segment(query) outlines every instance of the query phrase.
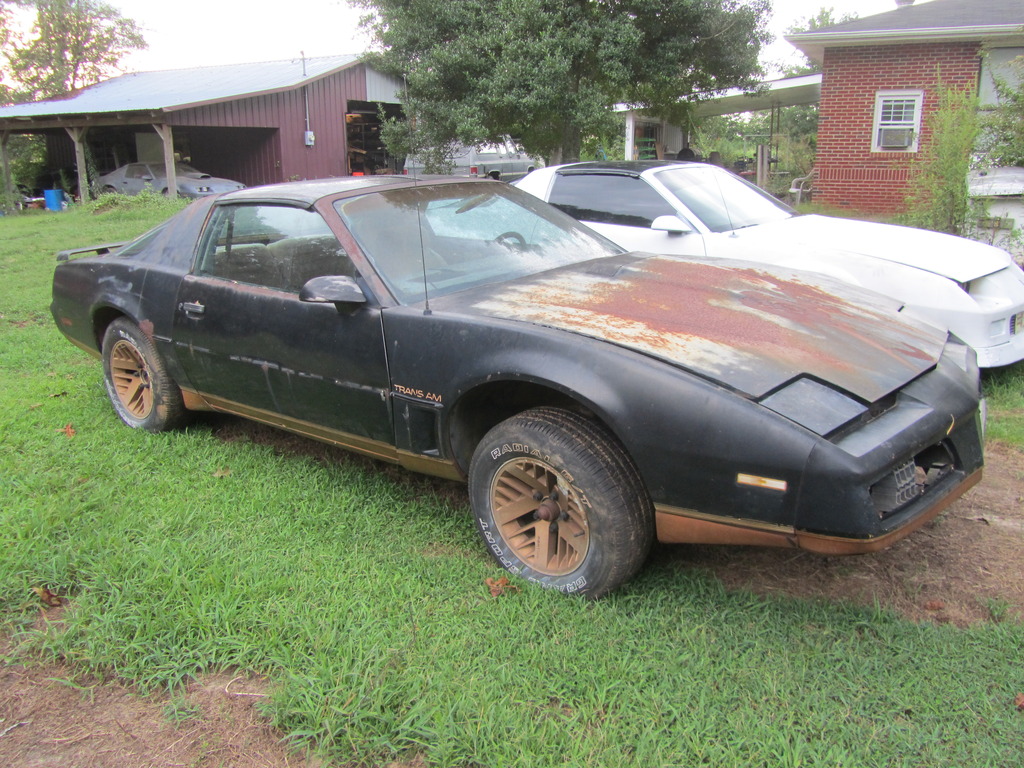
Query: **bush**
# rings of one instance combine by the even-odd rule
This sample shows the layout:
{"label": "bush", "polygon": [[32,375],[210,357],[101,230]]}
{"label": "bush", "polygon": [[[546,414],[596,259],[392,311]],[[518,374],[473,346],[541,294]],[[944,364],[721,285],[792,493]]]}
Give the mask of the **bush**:
{"label": "bush", "polygon": [[901,223],[956,235],[966,234],[971,220],[972,204],[968,193],[967,178],[971,165],[971,160],[980,131],[977,97],[972,94],[943,87],[939,94],[939,107],[928,120],[931,139],[924,147],[913,167],[910,179],[910,192],[906,199],[906,213],[898,217]]}
{"label": "bush", "polygon": [[1024,55],[1013,60],[1011,64],[1017,84],[1012,84],[1010,80],[998,77],[994,79],[996,90],[999,100],[998,105],[988,113],[984,120],[985,133],[984,138],[985,150],[989,161],[995,166],[1024,166]]}
{"label": "bush", "polygon": [[85,209],[97,214],[121,212],[148,211],[165,211],[168,217],[185,207],[191,200],[184,198],[170,198],[154,191],[146,189],[136,195],[127,195],[119,193],[107,193],[100,195],[97,200],[82,205]]}

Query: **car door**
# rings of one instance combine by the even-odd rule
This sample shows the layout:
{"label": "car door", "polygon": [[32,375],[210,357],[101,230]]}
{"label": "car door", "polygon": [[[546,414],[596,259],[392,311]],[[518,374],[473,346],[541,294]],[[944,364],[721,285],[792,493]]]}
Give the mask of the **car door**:
{"label": "car door", "polygon": [[144,188],[153,188],[154,181],[153,173],[150,167],[145,164],[139,163],[130,163],[125,169],[120,191],[125,194],[134,195],[139,194]]}
{"label": "car door", "polygon": [[531,164],[531,160],[522,147],[509,137],[505,137],[502,142],[502,146],[505,154],[505,164],[503,168],[503,173],[524,173],[528,171]]}
{"label": "car door", "polygon": [[676,209],[643,179],[634,174],[573,172],[556,174],[548,197],[549,202],[627,250],[680,255],[705,255],[703,235],[694,231],[683,233],[651,229],[651,225],[659,216],[677,216],[681,225],[693,229],[678,213]]}
{"label": "car door", "polygon": [[359,277],[343,248],[318,212],[296,207],[255,203],[216,206],[202,237],[194,271],[185,277],[179,290],[173,334],[178,356],[192,385],[217,407],[274,423],[282,418],[290,428],[323,436],[323,430],[392,444],[393,438],[387,395],[389,384],[379,306],[371,300],[361,304],[339,305],[299,301],[299,289],[310,278],[326,274]]}

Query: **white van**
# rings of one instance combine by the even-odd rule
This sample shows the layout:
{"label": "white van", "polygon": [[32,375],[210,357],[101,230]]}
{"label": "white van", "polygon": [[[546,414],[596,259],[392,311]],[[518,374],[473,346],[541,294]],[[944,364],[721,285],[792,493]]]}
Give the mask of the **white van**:
{"label": "white van", "polygon": [[[521,178],[527,173],[544,166],[543,161],[530,157],[512,138],[505,136],[501,142],[458,147],[454,155],[455,166],[450,174],[456,176],[489,177],[499,180],[511,181]],[[416,174],[422,170],[422,163],[413,156],[409,156],[405,165],[405,173]]]}

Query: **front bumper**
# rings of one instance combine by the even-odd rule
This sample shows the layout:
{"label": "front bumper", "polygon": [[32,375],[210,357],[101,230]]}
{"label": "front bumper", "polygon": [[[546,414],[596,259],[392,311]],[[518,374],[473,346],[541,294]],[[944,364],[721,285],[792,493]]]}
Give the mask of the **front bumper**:
{"label": "front bumper", "polygon": [[1012,334],[1006,342],[990,346],[975,346],[979,367],[987,368],[1011,365],[1024,359],[1024,317],[1018,316],[1019,320],[1015,323],[1016,333]]}

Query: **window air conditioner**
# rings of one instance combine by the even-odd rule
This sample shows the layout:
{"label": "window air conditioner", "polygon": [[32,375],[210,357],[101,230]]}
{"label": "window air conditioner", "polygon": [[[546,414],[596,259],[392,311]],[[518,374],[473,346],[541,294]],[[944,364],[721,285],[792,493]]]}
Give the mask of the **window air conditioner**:
{"label": "window air conditioner", "polygon": [[913,128],[883,128],[879,130],[879,147],[886,149],[904,149],[909,147],[913,144],[914,132]]}

